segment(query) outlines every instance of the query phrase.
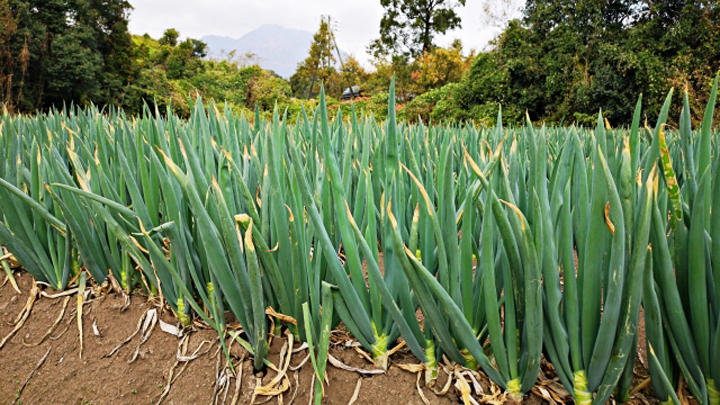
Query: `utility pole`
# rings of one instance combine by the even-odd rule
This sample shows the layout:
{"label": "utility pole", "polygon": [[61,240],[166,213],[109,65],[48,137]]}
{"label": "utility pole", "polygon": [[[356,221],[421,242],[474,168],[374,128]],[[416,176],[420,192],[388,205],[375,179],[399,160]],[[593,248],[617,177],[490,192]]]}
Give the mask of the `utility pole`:
{"label": "utility pole", "polygon": [[[329,24],[331,38],[335,47],[341,66],[343,73],[345,69],[340,50],[337,44],[333,28],[331,24],[331,18],[332,17],[328,16],[328,26]],[[349,80],[349,88],[352,100],[355,96],[354,93],[352,80]]]}

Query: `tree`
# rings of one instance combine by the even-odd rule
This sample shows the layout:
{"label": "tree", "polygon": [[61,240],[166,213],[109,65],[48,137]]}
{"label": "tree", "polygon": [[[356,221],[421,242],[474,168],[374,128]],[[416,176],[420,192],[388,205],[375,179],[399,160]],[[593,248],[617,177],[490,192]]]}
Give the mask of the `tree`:
{"label": "tree", "polygon": [[433,40],[436,35],[444,34],[450,30],[461,27],[461,20],[455,11],[456,7],[465,5],[466,0],[381,0],[381,4],[386,9],[380,23],[380,37],[371,43],[368,50],[377,58],[401,53],[406,56],[418,57],[425,53],[430,52],[434,46]]}
{"label": "tree", "polygon": [[342,77],[341,84],[343,86],[349,86],[358,85],[360,86],[368,80],[369,75],[354,56],[350,55],[345,62],[340,73]]}
{"label": "tree", "polygon": [[291,93],[291,89],[288,82],[273,72],[269,71],[263,71],[258,75],[254,76],[248,83],[247,88],[247,96],[248,106],[257,105],[263,110],[272,110],[276,104],[282,104],[287,102]]}
{"label": "tree", "polygon": [[128,1],[103,1],[93,0],[91,4],[98,3],[94,13],[90,13],[88,20],[92,22],[93,32],[98,39],[98,51],[103,57],[100,81],[101,90],[101,97],[92,101],[102,105],[109,104],[118,105],[122,104],[126,89],[136,72],[133,62],[135,55],[135,50],[128,27],[129,21],[129,13],[132,8]]}
{"label": "tree", "polygon": [[[458,85],[451,83],[413,103],[410,114],[423,117],[446,117],[491,123],[501,104],[504,122],[519,122],[527,112],[532,120],[553,123],[576,123],[584,125],[595,125],[600,107],[611,125],[630,123],[639,94],[643,94],[644,115],[651,122],[655,120],[670,88],[688,91],[692,120],[701,119],[713,79],[720,68],[720,5],[717,0],[528,0],[522,20],[512,20],[494,42],[491,50],[479,54]],[[676,97],[671,106],[670,123],[679,116],[683,97]]]}
{"label": "tree", "polygon": [[171,47],[177,46],[179,36],[179,32],[174,28],[170,28],[165,30],[163,35],[158,42],[162,45],[168,45]]}
{"label": "tree", "polygon": [[462,54],[463,46],[460,40],[456,39],[449,48],[444,48],[439,47],[428,53],[423,54],[418,60],[418,70],[414,71],[412,79],[418,86],[418,92],[423,93],[434,88],[438,88],[450,83],[459,82],[463,74],[470,66],[474,57],[474,50],[467,57]]}
{"label": "tree", "polygon": [[315,81],[326,82],[335,71],[334,64],[335,64],[333,36],[329,23],[329,18],[322,17],[319,29],[315,34],[313,38],[308,57],[303,61],[299,63],[295,74],[290,78],[293,94],[297,97],[307,96],[307,99],[311,97],[315,88]]}
{"label": "tree", "polygon": [[390,60],[380,59],[376,60],[374,66],[376,71],[369,79],[366,86],[370,94],[376,94],[382,92],[388,92],[391,79],[395,78],[396,95],[398,102],[403,102],[407,101],[418,94],[417,84],[413,80],[413,72],[417,72],[419,67],[418,62],[404,55],[393,55]]}
{"label": "tree", "polygon": [[0,100],[21,111],[31,111],[71,102],[82,105],[92,102],[103,104],[119,102],[124,88],[132,75],[132,48],[127,27],[127,18],[131,5],[126,0],[0,0],[0,18],[4,19],[0,33],[0,90]]}
{"label": "tree", "polygon": [[181,42],[176,46],[171,48],[167,61],[167,75],[169,79],[180,79],[189,77],[197,74],[202,71],[204,66],[201,59],[206,56],[207,45],[203,42],[192,38],[189,38]]}

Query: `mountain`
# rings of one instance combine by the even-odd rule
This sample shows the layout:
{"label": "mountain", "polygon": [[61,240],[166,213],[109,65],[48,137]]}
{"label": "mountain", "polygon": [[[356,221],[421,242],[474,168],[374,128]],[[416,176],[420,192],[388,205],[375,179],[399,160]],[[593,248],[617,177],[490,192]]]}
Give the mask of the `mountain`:
{"label": "mountain", "polygon": [[[271,70],[284,78],[288,78],[295,72],[298,63],[307,57],[313,38],[313,34],[309,32],[295,29],[287,29],[279,25],[264,25],[237,39],[221,36],[207,35],[200,39],[208,45],[208,56],[216,58],[235,50],[237,55],[243,55],[247,52],[252,52],[258,56],[258,63],[262,68]],[[344,59],[348,56],[341,51]]]}

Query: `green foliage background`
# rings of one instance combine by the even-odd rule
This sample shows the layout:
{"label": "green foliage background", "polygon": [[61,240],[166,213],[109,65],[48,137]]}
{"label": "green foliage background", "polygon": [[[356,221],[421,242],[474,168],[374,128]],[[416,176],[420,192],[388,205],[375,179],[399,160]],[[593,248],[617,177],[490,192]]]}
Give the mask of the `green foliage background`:
{"label": "green foliage background", "polygon": [[[464,55],[459,40],[447,48],[437,47],[431,39],[443,30],[430,27],[431,35],[414,42],[416,51],[375,52],[374,69],[369,73],[351,56],[339,67],[335,60],[333,31],[323,19],[307,59],[299,64],[297,72],[289,80],[240,60],[207,60],[205,43],[191,38],[181,40],[180,32],[169,28],[160,40],[128,33],[130,3],[124,0],[0,0],[0,102],[15,112],[33,112],[71,104],[122,107],[128,114],[140,114],[145,104],[164,113],[170,108],[184,117],[189,116],[191,100],[198,96],[229,106],[235,112],[253,118],[255,105],[267,116],[276,104],[295,118],[302,108],[313,109],[318,101],[304,99],[315,96],[324,82],[329,107],[349,112],[350,104],[337,101],[345,88],[353,84],[360,85],[364,96],[354,101],[357,112],[384,118],[389,78],[396,77],[398,116],[410,121],[469,121],[482,125],[494,125],[500,106],[504,122],[519,124],[526,112],[532,120],[555,124],[595,125],[600,108],[612,126],[629,121],[640,93],[647,101],[643,113],[650,122],[656,119],[662,100],[670,88],[688,91],[691,116],[696,123],[702,113],[714,74],[720,69],[720,4],[715,0],[663,0],[651,2],[634,0],[527,0],[522,18],[510,21],[488,51]],[[404,3],[422,8],[422,0],[383,2],[388,14]],[[380,40],[400,35],[402,27],[382,31]],[[449,13],[464,2],[447,2],[439,7]],[[681,100],[675,99],[671,116],[679,116]],[[453,17],[453,28],[461,23]]]}
{"label": "green foliage background", "polygon": [[[528,0],[523,19],[511,21],[494,43],[494,49],[479,54],[460,82],[446,85],[443,89],[427,93],[408,104],[407,108],[424,119],[469,120],[492,125],[502,104],[504,122],[519,122],[526,111],[533,120],[556,124],[578,123],[593,126],[602,107],[604,117],[613,125],[630,121],[639,95],[648,101],[643,113],[651,123],[657,118],[665,94],[672,88],[688,91],[693,120],[697,122],[702,115],[715,73],[720,69],[720,4],[712,0],[659,1],[653,2],[622,0],[589,1],[581,0]],[[678,117],[681,109],[681,99],[677,98],[673,104],[673,116]]]}

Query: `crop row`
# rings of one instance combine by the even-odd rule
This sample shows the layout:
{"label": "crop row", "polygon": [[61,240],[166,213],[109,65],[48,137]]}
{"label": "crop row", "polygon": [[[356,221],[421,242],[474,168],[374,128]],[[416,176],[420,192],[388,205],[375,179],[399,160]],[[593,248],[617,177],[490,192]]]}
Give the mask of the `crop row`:
{"label": "crop row", "polygon": [[[196,317],[244,345],[253,354],[256,369],[266,361],[269,313],[281,316],[292,333],[311,347],[318,401],[321,396],[330,331],[341,321],[381,367],[387,367],[389,354],[401,339],[424,365],[427,383],[437,377],[438,361],[444,355],[457,364],[481,369],[498,385],[518,399],[535,385],[543,355],[553,364],[559,378],[578,403],[605,403],[615,390],[617,399],[627,399],[636,352],[639,312],[643,308],[652,385],[659,399],[679,401],[674,391],[680,375],[700,404],[720,404],[716,381],[720,381],[720,177],[718,134],[712,131],[717,79],[701,127],[692,130],[687,97],[677,128],[666,127],[671,91],[654,128],[641,128],[641,100],[629,128],[611,129],[600,113],[595,130],[572,127],[505,127],[481,128],[453,124],[411,125],[395,121],[394,97],[390,97],[386,122],[369,117],[328,117],[323,95],[317,110],[291,122],[277,110],[271,122],[245,119],[196,100],[189,120],[146,110],[142,117],[131,118],[118,111],[68,109],[35,116],[0,116],[0,242],[37,281],[61,291],[82,272],[99,284],[112,276],[127,294],[139,287],[162,297],[185,326]],[[242,334],[226,327],[224,312],[233,313],[242,327]]]}

